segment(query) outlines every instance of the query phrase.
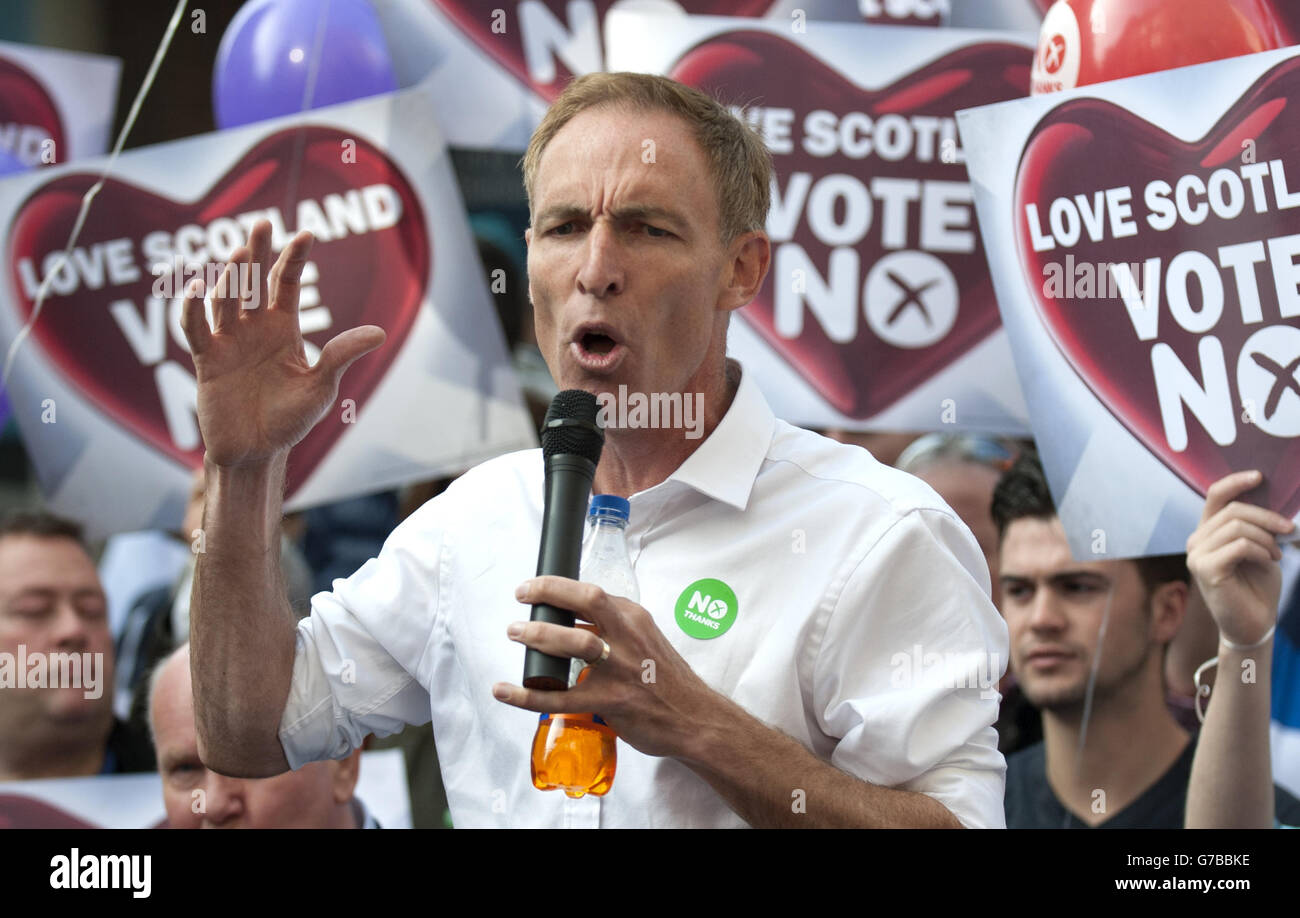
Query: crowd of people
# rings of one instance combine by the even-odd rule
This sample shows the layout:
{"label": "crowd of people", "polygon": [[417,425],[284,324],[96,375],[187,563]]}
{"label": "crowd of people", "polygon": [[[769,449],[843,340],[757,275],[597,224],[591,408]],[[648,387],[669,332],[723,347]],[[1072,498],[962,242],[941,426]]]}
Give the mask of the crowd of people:
{"label": "crowd of people", "polygon": [[[1255,576],[1263,584],[1256,621],[1224,623],[1240,607],[1218,608],[1203,597],[1220,589],[1227,562],[1212,557],[1234,531],[1248,531],[1265,512],[1230,500],[1252,480],[1232,475],[1212,492],[1191,555],[1116,561],[1075,561],[1030,444],[988,438],[930,434],[915,439],[898,457],[899,466],[922,478],[959,512],[986,553],[995,595],[1010,632],[1010,658],[1000,688],[999,747],[1007,759],[1005,807],[1009,828],[1243,826],[1300,824],[1300,804],[1287,788],[1300,790],[1300,763],[1270,753],[1271,700],[1300,694],[1290,668],[1273,666],[1274,641],[1287,640],[1300,608],[1299,567],[1290,562],[1285,585],[1279,555],[1298,551],[1257,539],[1269,556]],[[116,632],[109,627],[108,598],[77,524],[40,511],[11,511],[0,525],[0,652],[102,653],[107,689],[93,700],[74,688],[0,691],[0,781],[158,771],[171,827],[215,826],[357,828],[378,826],[354,793],[361,752],[264,779],[228,778],[205,767],[198,754],[189,668],[188,625],[183,613],[193,564],[182,565],[170,587],[116,599],[129,609]],[[410,727],[394,744],[406,750],[416,827],[450,826],[429,727]],[[1217,654],[1220,676],[1197,722],[1197,687],[1191,673],[1174,671],[1175,660],[1205,662]],[[282,559],[288,581],[303,580],[305,527],[297,542],[285,534]],[[394,494],[334,509],[333,520],[395,505]],[[383,536],[334,531],[335,538],[370,540],[371,553],[378,553]],[[1285,611],[1274,638],[1258,640],[1277,615],[1279,596]],[[114,712],[115,685],[132,701],[122,717]],[[1224,625],[1241,628],[1237,644],[1221,635]],[[206,805],[193,807],[199,790]]]}
{"label": "crowd of people", "polygon": [[[601,667],[581,690],[619,703],[600,711],[631,747],[667,766],[617,783],[609,799],[667,788],[682,819],[725,807],[749,825],[800,824],[780,774],[789,770],[817,825],[1002,825],[1021,827],[1268,827],[1300,824],[1300,765],[1284,740],[1300,693],[1294,650],[1300,626],[1300,588],[1291,521],[1237,498],[1258,483],[1258,472],[1239,471],[1212,486],[1186,555],[1126,560],[1074,558],[1031,442],[957,434],[820,436],[772,419],[753,381],[725,356],[726,317],[753,297],[769,266],[762,229],[770,174],[763,145],[715,102],[660,78],[600,75],[575,81],[542,121],[524,168],[533,208],[527,284],[534,316],[506,316],[516,350],[542,355],[558,386],[572,387],[629,341],[701,341],[699,350],[665,348],[633,366],[645,392],[697,384],[710,393],[709,437],[663,447],[672,432],[609,433],[596,489],[659,497],[659,515],[682,515],[658,543],[699,530],[788,541],[790,521],[806,515],[839,541],[822,557],[834,596],[790,594],[809,617],[790,632],[811,647],[779,648],[778,620],[751,613],[771,634],[753,648],[769,682],[738,680],[728,708],[695,737],[662,721],[663,697],[694,713],[722,702],[697,674],[710,659],[681,660],[636,604],[541,581],[516,594],[521,601],[574,600],[605,635],[521,627],[511,639]],[[362,750],[382,734],[405,750],[416,826],[483,821],[462,757],[495,754],[491,742],[527,744],[488,724],[492,703],[545,712],[555,699],[502,684],[487,701],[453,692],[458,676],[486,672],[481,660],[518,649],[468,630],[480,644],[455,646],[460,611],[437,608],[441,594],[504,588],[534,549],[509,543],[509,518],[485,515],[460,547],[485,556],[444,584],[445,559],[428,556],[483,491],[536,473],[534,461],[495,459],[450,484],[443,480],[285,518],[265,548],[279,555],[278,574],[231,567],[261,556],[228,535],[242,531],[232,463],[213,458],[216,412],[204,387],[205,348],[224,334],[256,334],[257,318],[218,303],[215,329],[187,327],[196,358],[209,463],[195,478],[190,511],[174,539],[185,547],[160,575],[155,548],[112,553],[119,570],[102,578],[76,524],[27,508],[0,523],[0,653],[98,654],[104,691],[0,688],[0,782],[158,770],[169,826],[377,826],[355,792]],[[886,698],[889,675],[861,647],[884,626],[983,655],[996,680],[995,703],[954,703],[951,691],[920,683]],[[569,313],[578,303],[663,305],[679,314],[627,311],[623,326],[582,331]],[[664,155],[651,173],[619,143],[629,129],[661,137]],[[742,193],[708,206],[710,177],[729,156]],[[660,683],[611,694],[646,657],[659,661]],[[639,577],[675,562],[649,539],[637,552]],[[643,196],[627,212],[587,203],[630,187]],[[727,772],[719,748],[767,782],[766,790]],[[813,659],[804,706],[773,672],[802,680]],[[236,258],[269,258],[269,228]],[[246,602],[264,582],[279,591],[265,609]],[[360,685],[334,664],[349,654],[361,660]],[[968,790],[974,780],[1004,791],[1000,805]],[[903,738],[896,750],[879,744],[881,723]],[[707,309],[682,295],[713,283]],[[304,241],[295,240],[280,261],[305,261]],[[721,685],[741,662],[710,670]],[[267,273],[292,287],[291,267]],[[633,242],[616,234],[635,223]]]}

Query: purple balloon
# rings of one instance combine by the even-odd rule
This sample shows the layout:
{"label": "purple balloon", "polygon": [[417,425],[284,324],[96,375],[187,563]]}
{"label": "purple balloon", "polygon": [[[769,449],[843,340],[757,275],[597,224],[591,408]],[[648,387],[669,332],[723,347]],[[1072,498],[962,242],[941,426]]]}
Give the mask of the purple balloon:
{"label": "purple balloon", "polygon": [[26,171],[29,167],[19,159],[6,150],[0,149],[0,176],[4,176],[21,172]]}
{"label": "purple balloon", "polygon": [[0,388],[0,433],[3,433],[8,421],[9,411],[9,406],[4,388]]}
{"label": "purple balloon", "polygon": [[[222,129],[396,90],[398,86],[377,16],[368,0],[251,0],[241,8],[222,37],[214,70],[213,98],[216,123]],[[310,100],[306,97],[309,73],[319,43],[319,59]]]}

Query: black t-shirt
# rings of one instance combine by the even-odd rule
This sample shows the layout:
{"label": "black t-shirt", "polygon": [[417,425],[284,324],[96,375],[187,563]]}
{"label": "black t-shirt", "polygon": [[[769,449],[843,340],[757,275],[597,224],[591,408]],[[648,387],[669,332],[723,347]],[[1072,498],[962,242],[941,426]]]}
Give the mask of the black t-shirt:
{"label": "black t-shirt", "polygon": [[[1007,828],[1089,828],[1061,804],[1052,791],[1046,776],[1045,745],[1039,742],[1008,757],[1005,803]],[[1185,823],[1186,797],[1197,737],[1193,737],[1180,756],[1160,778],[1124,809],[1099,824],[1094,828],[1182,828]],[[1275,814],[1278,821],[1288,825],[1300,825],[1300,800],[1275,785]]]}

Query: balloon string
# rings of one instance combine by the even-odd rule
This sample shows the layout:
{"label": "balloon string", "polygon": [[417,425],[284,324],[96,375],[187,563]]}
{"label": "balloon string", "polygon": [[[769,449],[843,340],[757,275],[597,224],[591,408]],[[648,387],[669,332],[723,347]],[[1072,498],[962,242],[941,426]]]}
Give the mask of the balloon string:
{"label": "balloon string", "polygon": [[[321,5],[313,40],[313,46],[308,65],[307,77],[304,89],[300,112],[311,110],[319,74],[327,23],[329,18],[330,0],[325,0]],[[290,213],[294,207],[304,153],[306,126],[301,126],[296,133],[289,178],[286,184],[285,213]]]}
{"label": "balloon string", "polygon": [[92,201],[103,187],[105,180],[112,171],[125,142],[140,112],[144,99],[151,87],[185,11],[189,0],[178,0],[170,21],[140,88],[137,93],[105,166],[97,181],[84,195],[66,247],[45,275],[39,287],[31,316],[16,335],[8,351],[3,370],[0,374],[0,386],[7,387],[18,349],[30,333],[41,313],[53,279],[69,260],[85,221]]}
{"label": "balloon string", "polygon": [[[1086,689],[1077,749],[1075,769],[1077,775],[1082,772],[1087,733],[1090,720],[1097,678],[1100,667],[1114,592],[1114,584],[1110,583],[1102,618],[1099,628],[1096,647]],[[1063,828],[1068,828],[1071,814],[1067,811]]]}

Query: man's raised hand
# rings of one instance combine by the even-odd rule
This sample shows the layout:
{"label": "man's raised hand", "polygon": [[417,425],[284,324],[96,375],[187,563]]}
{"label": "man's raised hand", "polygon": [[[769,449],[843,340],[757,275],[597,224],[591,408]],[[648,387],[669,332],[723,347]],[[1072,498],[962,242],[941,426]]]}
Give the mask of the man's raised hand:
{"label": "man's raised hand", "polygon": [[236,249],[212,291],[213,327],[209,327],[205,312],[203,283],[197,279],[187,288],[181,323],[191,349],[198,377],[197,414],[208,460],[221,467],[256,465],[288,451],[320,420],[337,396],[341,376],[355,360],[383,344],[385,332],[370,324],[343,332],[327,342],[314,368],[307,361],[299,321],[299,281],[313,241],[310,232],[300,232],[285,248],[268,272],[271,254],[271,223],[261,220],[250,233],[249,246]]}

